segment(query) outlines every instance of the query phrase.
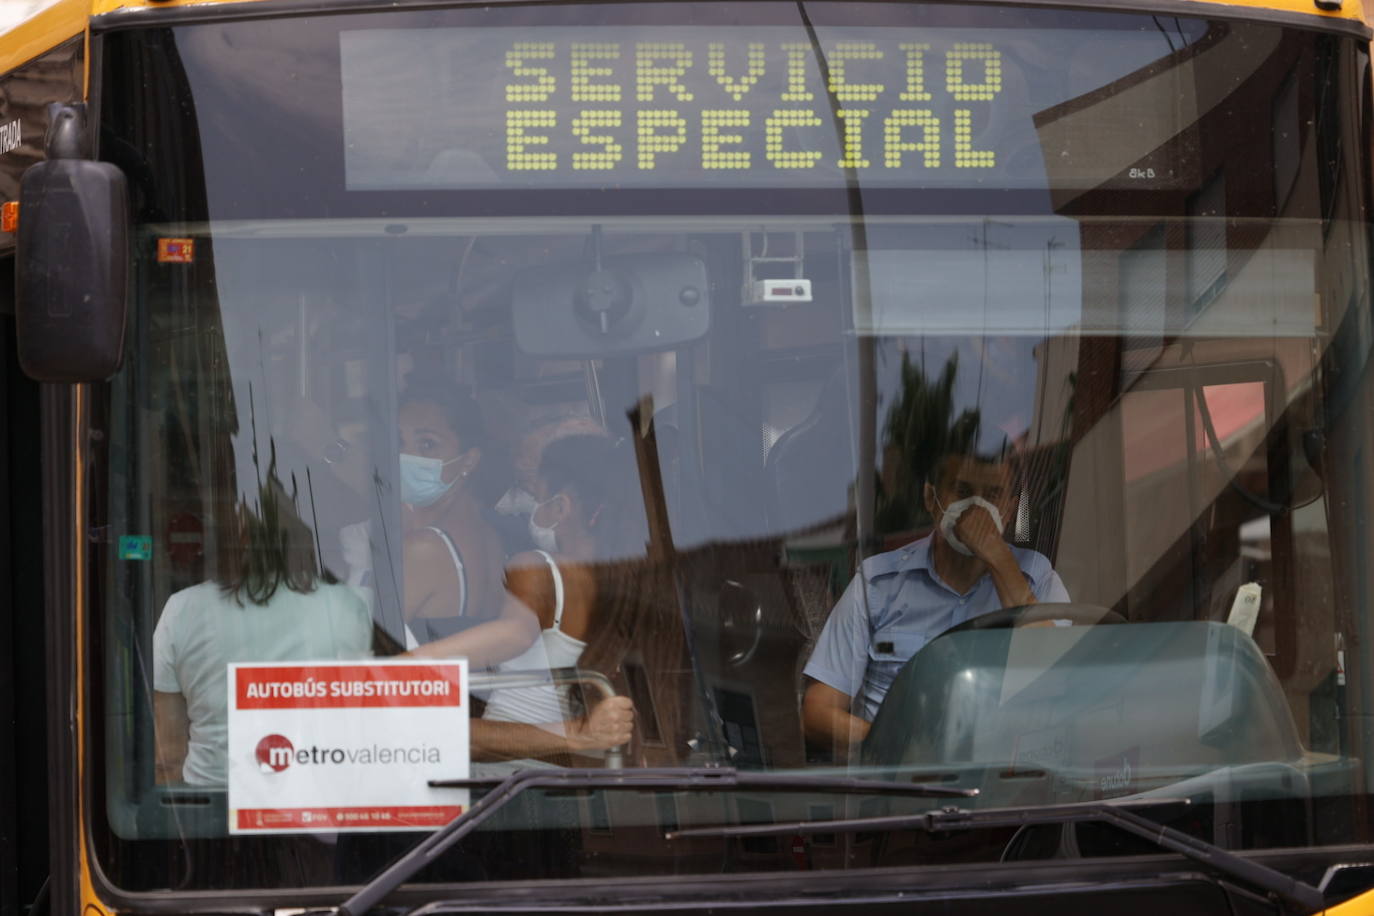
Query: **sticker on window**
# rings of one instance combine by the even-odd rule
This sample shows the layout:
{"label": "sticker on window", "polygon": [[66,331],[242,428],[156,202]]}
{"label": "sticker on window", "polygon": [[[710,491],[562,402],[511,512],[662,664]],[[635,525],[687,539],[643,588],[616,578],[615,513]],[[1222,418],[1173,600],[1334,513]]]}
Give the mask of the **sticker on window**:
{"label": "sticker on window", "polygon": [[118,544],[118,555],[120,559],[144,561],[152,558],[152,537],[144,535],[121,535]]}
{"label": "sticker on window", "polygon": [[228,767],[229,832],[249,834],[435,829],[444,825],[468,807],[468,791],[429,788],[429,780],[467,778],[469,771],[468,679],[466,661],[378,660],[363,662],[229,664]]}
{"label": "sticker on window", "polygon": [[195,242],[190,238],[158,238],[157,243],[157,263],[193,263]]}

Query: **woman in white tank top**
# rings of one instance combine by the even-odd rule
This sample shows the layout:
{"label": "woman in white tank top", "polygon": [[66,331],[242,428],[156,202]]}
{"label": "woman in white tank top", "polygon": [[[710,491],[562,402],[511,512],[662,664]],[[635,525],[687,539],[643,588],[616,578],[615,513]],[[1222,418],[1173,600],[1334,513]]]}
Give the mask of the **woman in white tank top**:
{"label": "woman in white tank top", "polygon": [[[625,532],[621,504],[639,491],[632,468],[627,466],[622,453],[607,437],[579,435],[553,441],[544,449],[536,482],[537,506],[530,516],[530,534],[539,549],[514,556],[506,570],[507,600],[532,612],[539,624],[539,636],[520,654],[497,663],[497,671],[532,671],[574,667],[597,629],[596,579],[589,565],[617,555]],[[628,698],[619,697],[597,703],[586,720],[575,720],[568,706],[566,689],[545,686],[492,691],[483,718],[472,723],[474,760],[514,760],[515,765],[534,765],[534,758],[560,757],[568,753],[591,753],[625,743],[631,736],[633,710]],[[474,646],[483,650],[499,641],[492,636],[495,629],[519,626],[504,612],[501,619],[415,649],[413,654],[440,657],[472,656]]]}
{"label": "woman in white tank top", "polygon": [[[575,667],[587,643],[583,640],[569,635],[562,630],[565,590],[562,573],[552,555],[544,550],[535,551],[545,562],[553,581],[555,599],[552,626],[541,630],[540,637],[524,653],[498,665],[497,672],[551,670]],[[493,692],[488,700],[483,718],[493,721],[536,723],[560,723],[571,717],[563,699],[564,692],[550,687],[541,687],[499,689]]]}

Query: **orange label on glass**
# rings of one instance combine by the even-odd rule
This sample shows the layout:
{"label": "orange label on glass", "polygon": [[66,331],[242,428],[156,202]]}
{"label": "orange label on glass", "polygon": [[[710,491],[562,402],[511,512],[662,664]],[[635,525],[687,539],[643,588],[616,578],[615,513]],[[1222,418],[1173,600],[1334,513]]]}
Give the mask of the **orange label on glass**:
{"label": "orange label on glass", "polygon": [[194,255],[194,240],[187,238],[158,238],[157,243],[157,262],[162,263],[192,263]]}

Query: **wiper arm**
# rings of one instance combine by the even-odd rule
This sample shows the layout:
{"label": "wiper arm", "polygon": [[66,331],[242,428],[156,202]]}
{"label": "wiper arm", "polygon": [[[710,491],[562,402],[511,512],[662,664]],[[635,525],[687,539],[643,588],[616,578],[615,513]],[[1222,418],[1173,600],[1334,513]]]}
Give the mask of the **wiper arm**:
{"label": "wiper arm", "polygon": [[1139,815],[1129,808],[1189,803],[1189,799],[1143,798],[1132,800],[973,810],[950,807],[912,815],[890,815],[776,824],[681,829],[664,834],[667,839],[712,836],[742,837],[903,829],[912,829],[930,832],[1104,821],[1158,846],[1210,866],[1232,878],[1245,881],[1310,914],[1325,907],[1324,895],[1319,889],[1268,866],[1250,860],[1218,846]]}
{"label": "wiper arm", "polygon": [[435,788],[464,788],[494,786],[493,790],[383,870],[338,908],[337,916],[360,916],[528,788],[616,789],[621,790],[661,789],[714,792],[739,789],[765,791],[816,790],[836,793],[930,797],[974,797],[978,789],[860,778],[811,776],[805,773],[740,771],[732,768],[710,767],[610,769],[521,769],[503,778],[432,780],[427,784]]}

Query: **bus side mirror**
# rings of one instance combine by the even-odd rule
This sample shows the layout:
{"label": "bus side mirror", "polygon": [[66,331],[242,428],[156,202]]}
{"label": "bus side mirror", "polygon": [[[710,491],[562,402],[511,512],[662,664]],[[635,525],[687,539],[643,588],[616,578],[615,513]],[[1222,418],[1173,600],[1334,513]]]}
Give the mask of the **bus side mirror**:
{"label": "bus side mirror", "polygon": [[23,370],[35,380],[67,383],[105,380],[121,367],[126,318],[129,204],[125,177],[115,165],[81,158],[51,158],[28,168],[21,178],[16,264],[16,309],[18,356]]}

